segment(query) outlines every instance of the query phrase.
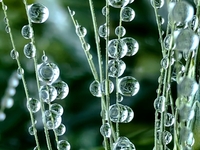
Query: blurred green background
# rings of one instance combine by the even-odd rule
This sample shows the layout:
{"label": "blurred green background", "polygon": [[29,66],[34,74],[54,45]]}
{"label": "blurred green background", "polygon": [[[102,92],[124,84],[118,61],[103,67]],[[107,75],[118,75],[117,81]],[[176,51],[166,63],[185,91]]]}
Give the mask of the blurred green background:
{"label": "blurred green background", "polygon": [[[40,3],[48,7],[50,13],[49,18],[44,24],[33,24],[35,34],[35,38],[38,54],[38,62],[41,62],[41,57],[44,49],[50,61],[56,63],[60,70],[60,78],[64,81],[68,83],[70,90],[69,95],[63,100],[54,101],[63,105],[64,109],[63,122],[67,128],[67,133],[60,138],[69,140],[72,150],[96,150],[101,149],[103,140],[100,134],[99,129],[101,125],[100,110],[100,99],[92,96],[89,91],[89,86],[93,79],[90,69],[78,38],[75,33],[74,27],[67,10],[68,6],[77,13],[75,17],[81,25],[86,27],[88,32],[86,39],[91,45],[91,51],[95,64],[97,65],[96,49],[95,47],[94,34],[88,0],[41,0]],[[123,76],[130,75],[136,78],[140,84],[140,91],[136,96],[130,97],[124,97],[122,104],[128,105],[133,109],[135,116],[133,120],[127,124],[120,124],[120,135],[128,137],[135,145],[137,150],[148,150],[153,148],[153,137],[154,113],[153,102],[156,96],[156,89],[158,85],[157,79],[159,75],[161,52],[158,40],[158,36],[153,9],[148,0],[135,0],[130,6],[135,10],[136,16],[132,22],[123,24],[127,32],[125,36],[134,38],[138,41],[140,48],[138,52],[135,56],[122,58],[127,66],[126,70]],[[15,103],[11,109],[5,109],[6,119],[0,123],[0,150],[31,150],[35,145],[33,136],[29,135],[28,130],[30,123],[29,114],[26,107],[26,102],[25,95],[21,81],[19,85],[16,89],[16,93],[13,98]],[[27,24],[27,18],[22,0],[6,0],[5,3],[8,7],[7,11],[16,47],[20,54],[20,60],[25,71],[25,76],[31,97],[37,97],[36,84],[34,76],[33,61],[28,59],[23,55],[23,46],[31,41],[24,39],[21,35],[21,28]],[[16,61],[10,58],[10,51],[12,48],[9,36],[5,31],[5,27],[3,11],[1,9],[0,14],[0,83],[1,87],[0,94],[2,98],[4,96],[10,75],[17,69]],[[95,11],[97,18],[98,26],[105,23],[105,18],[100,11],[105,4],[105,1],[98,0],[94,0]],[[119,23],[119,9],[111,8],[111,38],[116,38],[113,32],[115,28]],[[44,148],[41,150],[46,150],[44,134],[41,122],[37,122],[39,139]],[[104,40],[102,39],[102,53],[104,53]],[[36,113],[36,118],[40,118],[40,113]],[[28,0],[29,5],[35,1]],[[52,141],[54,137],[52,133],[51,137]],[[115,99],[111,99],[112,104]]]}

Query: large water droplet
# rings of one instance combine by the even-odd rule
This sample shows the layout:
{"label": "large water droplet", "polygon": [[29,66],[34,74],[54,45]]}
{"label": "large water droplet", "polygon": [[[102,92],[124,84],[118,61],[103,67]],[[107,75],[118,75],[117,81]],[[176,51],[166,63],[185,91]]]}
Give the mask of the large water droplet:
{"label": "large water droplet", "polygon": [[180,116],[180,120],[183,121],[189,121],[194,118],[195,113],[194,109],[193,109],[189,106],[185,104],[182,104],[182,106],[180,106],[179,114]]}
{"label": "large water droplet", "polygon": [[45,85],[41,87],[39,93],[40,91],[40,96],[43,101],[47,103],[49,103],[55,100],[57,96],[57,91],[53,86],[49,85]]}
{"label": "large water droplet", "polygon": [[40,101],[36,99],[30,98],[27,102],[27,107],[29,110],[30,111],[33,113],[35,113],[39,111],[41,106],[40,103]]}
{"label": "large water droplet", "polygon": [[24,55],[28,58],[34,58],[36,55],[36,49],[34,44],[30,42],[31,43],[26,44],[24,47]]}
{"label": "large water droplet", "polygon": [[161,113],[165,111],[165,104],[166,98],[163,96],[159,96],[161,97],[156,98],[154,102],[154,106],[155,110]]}
{"label": "large water droplet", "polygon": [[122,26],[118,26],[117,28],[116,26],[115,33],[118,37],[123,37],[126,33],[126,29]]}
{"label": "large water droplet", "polygon": [[163,7],[164,3],[164,0],[151,0],[151,5],[156,8],[158,9]]}
{"label": "large water droplet", "polygon": [[87,33],[87,29],[84,27],[80,25],[77,25],[76,30],[76,34],[80,37],[85,37],[85,36]]}
{"label": "large water droplet", "polygon": [[114,60],[109,60],[108,63],[108,75],[111,77],[117,77],[121,76],[124,72],[126,67],[126,63],[125,65],[124,61],[120,60],[116,60],[112,59]]}
{"label": "large water droplet", "polygon": [[117,8],[120,8],[125,6],[129,4],[129,0],[108,0],[110,6]]}
{"label": "large water droplet", "polygon": [[108,53],[109,57],[114,58],[121,58],[125,56],[128,50],[128,48],[126,44],[123,40],[115,39],[111,40],[110,39],[108,46]]}
{"label": "large water droplet", "polygon": [[121,16],[122,21],[127,22],[128,22],[132,21],[135,17],[135,11],[130,7],[124,7],[123,9],[122,7]]}
{"label": "large water droplet", "polygon": [[27,25],[25,25],[24,27],[23,25],[21,32],[22,36],[26,39],[31,39],[33,36],[33,30],[31,26]]}
{"label": "large water droplet", "polygon": [[55,131],[58,136],[62,136],[66,131],[66,128],[64,124],[60,124],[60,126],[59,127],[55,129]]}
{"label": "large water droplet", "polygon": [[109,30],[106,26],[106,24],[104,24],[100,26],[98,32],[99,32],[99,36],[105,38],[109,35]]}
{"label": "large water droplet", "polygon": [[69,92],[69,88],[68,84],[63,81],[58,81],[54,83],[53,82],[53,86],[56,88],[57,92],[57,99],[63,99],[67,96]]}
{"label": "large water droplet", "polygon": [[101,88],[101,84],[97,81],[93,81],[90,85],[89,89],[92,95],[97,97],[101,97],[102,95]]}
{"label": "large water droplet", "polygon": [[60,140],[59,142],[58,140],[57,146],[58,150],[70,150],[70,146],[69,142],[68,142],[65,140]]}
{"label": "large water droplet", "polygon": [[43,5],[39,3],[35,3],[28,6],[28,14],[30,18],[33,23],[41,23],[45,22],[48,18],[49,16],[49,12],[48,8]]}
{"label": "large water droplet", "polygon": [[61,116],[57,114],[58,113],[52,110],[46,110],[45,113],[45,117],[46,125],[48,129],[55,129],[59,127],[62,121],[62,120]]}
{"label": "large water droplet", "polygon": [[59,104],[55,103],[53,103],[52,105],[51,103],[50,110],[52,110],[58,114],[60,117],[62,115],[64,111],[63,107]]}
{"label": "large water droplet", "polygon": [[192,6],[188,3],[185,1],[179,1],[175,3],[175,5],[172,10],[169,14],[169,18],[171,22],[172,20],[172,24],[175,23],[176,23],[177,26],[182,26],[186,24],[190,21],[192,20],[194,14],[194,10]]}
{"label": "large water droplet", "polygon": [[[114,89],[114,85],[112,81],[110,80],[107,82],[106,82],[106,80],[104,80],[101,84],[101,88],[102,94],[103,92],[106,96],[106,90],[107,88],[108,87],[108,92],[111,93],[112,93]],[[107,83],[109,84],[108,85],[108,86],[106,84]]]}
{"label": "large water droplet", "polygon": [[103,124],[100,128],[100,132],[102,135],[103,136],[107,138],[109,138],[111,135],[111,128],[109,124],[110,123],[107,123]]}
{"label": "large water droplet", "polygon": [[126,37],[121,40],[124,42],[125,42],[128,48],[128,50],[126,54],[126,56],[131,56],[135,55],[138,51],[139,50],[139,46],[138,42],[134,39],[130,37]]}
{"label": "large water droplet", "polygon": [[10,55],[12,59],[17,59],[19,56],[18,50],[17,52],[14,48],[12,51],[11,49]]}
{"label": "large water droplet", "polygon": [[121,123],[125,121],[126,120],[128,116],[128,112],[125,106],[121,104],[114,104],[110,106],[109,111],[109,116],[111,121],[113,122],[117,122]]}
{"label": "large water droplet", "polygon": [[56,64],[52,63],[43,63],[39,65],[38,66],[38,70],[39,80],[47,84],[51,84],[57,80],[60,74],[59,68],[58,68]]}
{"label": "large water droplet", "polygon": [[189,29],[182,29],[178,35],[175,41],[175,49],[181,51],[185,51],[194,50],[198,47],[199,43],[199,38],[198,36],[193,30]]}
{"label": "large water droplet", "polygon": [[119,93],[125,96],[133,96],[138,93],[140,86],[138,82],[134,77],[130,76],[126,76],[124,77],[119,79],[119,82],[117,86],[118,86]]}
{"label": "large water droplet", "polygon": [[190,96],[194,96],[197,90],[198,90],[198,86],[197,82],[193,79],[188,77],[184,77],[180,83],[178,85],[178,94],[181,96],[186,96],[186,97]]}

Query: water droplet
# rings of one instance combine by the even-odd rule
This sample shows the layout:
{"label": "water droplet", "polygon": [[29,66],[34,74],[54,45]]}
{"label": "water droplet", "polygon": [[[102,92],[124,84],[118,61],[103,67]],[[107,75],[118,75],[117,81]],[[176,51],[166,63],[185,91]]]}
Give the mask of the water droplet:
{"label": "water droplet", "polygon": [[167,69],[169,66],[169,58],[167,56],[165,57],[161,60],[161,66],[163,69]]}
{"label": "water droplet", "polygon": [[110,40],[108,44],[108,53],[109,57],[114,58],[121,58],[125,56],[128,50],[128,48],[126,44],[123,40],[115,39],[111,40]]}
{"label": "water droplet", "polygon": [[55,104],[51,104],[50,109],[51,110],[52,110],[57,113],[57,115],[61,116],[63,114],[64,110],[62,106],[60,104],[54,103]]}
{"label": "water droplet", "polygon": [[3,5],[2,9],[5,10],[9,9],[8,8],[7,5]]}
{"label": "water droplet", "polygon": [[120,8],[125,6],[129,4],[129,0],[108,0],[109,5],[115,8]]}
{"label": "water droplet", "polygon": [[126,56],[131,56],[135,55],[138,51],[139,50],[139,46],[138,42],[134,39],[130,37],[126,37],[121,40],[124,42],[125,42],[128,48],[128,50],[126,54]]}
{"label": "water droplet", "polygon": [[80,37],[85,37],[87,33],[87,29],[84,27],[80,25],[77,25],[76,30],[76,34]]}
{"label": "water droplet", "polygon": [[190,96],[194,96],[197,90],[198,90],[198,86],[197,82],[193,79],[188,77],[184,77],[180,83],[178,85],[178,95],[182,96],[186,96],[186,97]]}
{"label": "water droplet", "polygon": [[31,39],[33,36],[33,30],[31,26],[27,25],[25,25],[24,27],[23,25],[21,32],[22,36],[26,39]]}
{"label": "water droplet", "polygon": [[118,86],[119,93],[125,96],[133,96],[137,94],[139,90],[140,86],[138,82],[134,77],[130,76],[126,76],[124,77],[119,79],[119,82],[117,86]]}
{"label": "water droplet", "polygon": [[172,38],[171,34],[168,34],[164,39],[164,47],[166,50],[170,50],[170,46],[171,38]]}
{"label": "water droplet", "polygon": [[114,60],[109,60],[108,63],[108,75],[111,77],[117,77],[121,76],[124,72],[126,67],[126,63],[125,65],[124,61],[120,60],[116,60],[112,59]]}
{"label": "water droplet", "polygon": [[109,116],[111,121],[116,123],[117,122],[121,123],[125,121],[126,120],[128,116],[128,112],[125,106],[121,104],[114,104],[110,106],[109,111]]}
{"label": "water droplet", "polygon": [[43,53],[41,60],[42,58],[42,62],[46,63],[48,59],[48,57],[44,54]]}
{"label": "water droplet", "polygon": [[71,147],[69,143],[70,142],[68,142],[65,140],[60,140],[59,142],[58,140],[57,146],[58,150],[70,150],[70,146]]}
{"label": "water droplet", "polygon": [[2,107],[8,108],[9,109],[13,106],[14,102],[13,98],[9,97],[10,96],[6,96],[2,98],[2,103],[1,101]]}
{"label": "water droplet", "polygon": [[6,33],[10,33],[11,32],[11,28],[8,26],[6,26],[5,29]]}
{"label": "water droplet", "polygon": [[24,47],[24,54],[27,58],[31,59],[29,58],[34,58],[36,55],[36,49],[34,44],[30,42],[31,43],[26,44]]}
{"label": "water droplet", "polygon": [[151,4],[153,8],[154,7],[158,9],[162,8],[164,4],[164,0],[151,0]]}
{"label": "water droplet", "polygon": [[49,103],[55,100],[57,96],[57,91],[53,86],[49,85],[45,85],[41,87],[39,93],[40,91],[40,96],[43,101],[47,103]]}
{"label": "water droplet", "polygon": [[166,113],[165,120],[165,126],[168,127],[172,126],[174,124],[175,120],[174,116],[172,114],[168,113]]}
{"label": "water droplet", "polygon": [[118,94],[118,99],[117,100],[118,102],[122,102],[123,100],[123,96],[120,94]]}
{"label": "water droplet", "polygon": [[61,136],[66,132],[66,128],[64,124],[60,124],[60,126],[59,127],[55,129],[55,131],[57,135],[57,136]]}
{"label": "water droplet", "polygon": [[118,37],[123,37],[126,33],[126,29],[122,26],[118,26],[117,28],[116,26],[115,33]]}
{"label": "water droplet", "polygon": [[119,137],[115,143],[114,144],[113,150],[124,150],[122,149],[126,150],[124,149],[128,150],[131,149],[132,150],[136,150],[134,144],[130,142],[130,140],[126,137]]}
{"label": "water droplet", "polygon": [[102,94],[103,92],[106,96],[106,92],[107,86],[106,84],[108,83],[108,89],[109,93],[112,93],[114,89],[114,85],[112,81],[109,80],[107,83],[105,79],[101,84],[101,88]]}
{"label": "water droplet", "polygon": [[107,123],[103,124],[100,128],[100,132],[102,135],[103,136],[107,138],[109,138],[111,135],[111,128],[109,124],[110,123]]}
{"label": "water droplet", "polygon": [[83,42],[82,47],[85,51],[89,51],[90,49],[90,44],[86,43],[84,43]]}
{"label": "water droplet", "polygon": [[164,139],[163,139],[165,144],[167,145],[168,144],[172,141],[172,134],[170,132],[166,131],[164,131],[163,135],[164,133]]}
{"label": "water droplet", "polygon": [[17,52],[14,48],[12,51],[11,49],[10,55],[12,59],[18,59],[19,55],[18,50]]}
{"label": "water droplet", "polygon": [[75,15],[75,11],[69,9],[70,15],[73,16]]}
{"label": "water droplet", "polygon": [[199,38],[198,36],[193,30],[189,29],[182,29],[178,35],[175,41],[175,49],[181,51],[185,51],[194,50],[198,47],[199,43]]}
{"label": "water droplet", "polygon": [[68,84],[63,81],[58,81],[54,83],[53,82],[53,86],[56,88],[57,92],[57,99],[63,99],[67,96],[69,92],[69,88]]}
{"label": "water droplet", "polygon": [[24,69],[22,68],[18,68],[17,71],[18,76],[21,77],[23,74],[24,76]]}
{"label": "water droplet", "polygon": [[164,24],[165,21],[163,17],[159,15],[158,16],[158,20],[159,24],[162,24],[160,25]]}
{"label": "water droplet", "polygon": [[189,106],[185,104],[182,104],[180,107],[179,116],[180,114],[180,120],[183,121],[189,121],[193,119],[195,114],[195,111]]}
{"label": "water droplet", "polygon": [[104,24],[100,26],[98,32],[99,32],[99,36],[105,38],[109,35],[109,30],[106,26],[106,24]]}
{"label": "water droplet", "polygon": [[31,20],[31,22],[36,23],[43,23],[47,20],[49,16],[49,12],[48,8],[43,5],[39,3],[35,3],[28,6],[28,14]]}
{"label": "water droplet", "polygon": [[184,1],[179,1],[175,3],[175,5],[172,10],[169,14],[169,20],[172,21],[172,25],[174,23],[176,23],[177,26],[183,26],[188,23],[188,22],[192,20],[194,14],[194,10],[193,8],[188,2]]}
{"label": "water droplet", "polygon": [[33,113],[35,113],[39,111],[41,106],[40,103],[40,101],[36,99],[30,98],[27,103],[27,107],[29,110],[30,111]]}
{"label": "water droplet", "polygon": [[154,102],[154,106],[155,110],[161,113],[165,111],[165,104],[166,98],[163,96],[159,96],[161,97],[156,98]]}
{"label": "water droplet", "polygon": [[132,122],[132,120],[134,117],[134,113],[132,109],[128,106],[125,106],[128,112],[127,118],[122,122],[126,123],[129,123],[131,120]]}
{"label": "water droplet", "polygon": [[180,136],[180,142],[183,143],[184,143],[185,147],[187,143],[192,140],[193,142],[194,138],[193,136],[194,136],[192,131],[190,131],[192,130],[186,127],[181,127],[180,129],[180,133],[179,138]]}
{"label": "water droplet", "polygon": [[123,7],[121,13],[121,17],[122,21],[127,22],[128,22],[132,21],[135,17],[135,11],[130,7]]}
{"label": "water droplet", "polygon": [[194,31],[197,30],[198,26],[199,19],[198,18],[195,14],[193,17],[193,18],[189,24],[191,29]]}
{"label": "water droplet", "polygon": [[38,70],[39,80],[47,84],[51,84],[57,80],[60,74],[60,73],[59,69],[57,65],[53,63],[43,63],[39,65],[38,66]]}
{"label": "water droplet", "polygon": [[31,125],[28,129],[28,131],[30,135],[34,135],[35,134],[34,131],[34,127]]}
{"label": "water droplet", "polygon": [[106,16],[106,7],[105,5],[102,9],[102,15]]}
{"label": "water droplet", "polygon": [[97,81],[93,81],[90,85],[89,89],[92,95],[97,97],[101,97],[102,96],[101,87],[100,83]]}
{"label": "water droplet", "polygon": [[48,129],[55,129],[59,127],[62,121],[62,120],[61,116],[57,114],[58,113],[52,110],[46,110],[45,113],[45,117],[46,125]]}
{"label": "water droplet", "polygon": [[0,111],[0,121],[4,121],[6,117],[6,114],[2,111]]}

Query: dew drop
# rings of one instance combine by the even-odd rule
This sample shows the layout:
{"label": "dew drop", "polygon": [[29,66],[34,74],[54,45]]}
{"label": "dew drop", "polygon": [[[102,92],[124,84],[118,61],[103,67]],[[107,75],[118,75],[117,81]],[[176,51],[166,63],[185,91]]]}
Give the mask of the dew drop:
{"label": "dew drop", "polygon": [[74,16],[75,15],[75,11],[68,9],[71,11],[69,11],[71,16]]}
{"label": "dew drop", "polygon": [[108,83],[108,89],[109,93],[112,93],[114,89],[114,85],[112,81],[110,79],[107,83],[106,80],[104,80],[101,84],[101,88],[102,94],[103,92],[106,96],[106,92],[107,86],[106,84]]}
{"label": "dew drop", "polygon": [[198,18],[195,14],[193,17],[193,18],[189,24],[191,29],[194,31],[197,30],[198,26],[199,19]]}
{"label": "dew drop", "polygon": [[89,89],[92,95],[97,97],[101,97],[102,95],[101,89],[101,85],[98,81],[94,80],[96,81],[93,81],[90,85]]}
{"label": "dew drop", "polygon": [[163,139],[165,144],[167,145],[168,144],[172,141],[172,134],[170,132],[166,131],[164,131],[163,136],[164,134],[164,139]]}
{"label": "dew drop", "polygon": [[107,138],[109,138],[111,135],[111,128],[109,124],[110,123],[107,123],[103,124],[100,128],[100,132],[102,135],[103,136]]}
{"label": "dew drop", "polygon": [[135,17],[135,11],[130,7],[123,7],[121,13],[121,17],[122,21],[127,22],[128,22],[132,21]]}
{"label": "dew drop", "polygon": [[161,25],[164,24],[165,21],[163,17],[159,15],[158,16],[159,25],[160,23]]}
{"label": "dew drop", "polygon": [[122,102],[123,100],[123,96],[120,94],[118,94],[117,100],[118,102]]}
{"label": "dew drop", "polygon": [[18,76],[21,77],[23,74],[24,76],[24,69],[22,68],[18,68],[17,71]]}
{"label": "dew drop", "polygon": [[46,110],[45,113],[45,117],[46,125],[48,129],[55,129],[59,127],[62,121],[62,120],[61,116],[57,114],[58,113],[52,110]]}
{"label": "dew drop", "polygon": [[129,0],[108,0],[109,5],[115,8],[120,8],[125,6],[129,4]]}
{"label": "dew drop", "polygon": [[12,51],[11,49],[10,55],[12,59],[18,59],[19,55],[18,50],[17,52],[14,48]]}
{"label": "dew drop", "polygon": [[165,57],[161,60],[161,66],[163,69],[167,69],[169,66],[169,58],[167,56]]}
{"label": "dew drop", "polygon": [[129,37],[122,38],[122,41],[125,42],[128,48],[128,50],[126,54],[126,56],[131,56],[135,55],[138,51],[139,50],[139,46],[138,42],[134,39],[130,37]]}
{"label": "dew drop", "polygon": [[24,27],[23,25],[21,32],[22,36],[26,39],[31,39],[33,36],[33,30],[31,26],[27,25],[25,25]]}
{"label": "dew drop", "polygon": [[116,60],[112,59],[114,60],[109,60],[108,63],[108,75],[111,77],[120,77],[124,72],[126,68],[126,63],[125,65],[124,61],[120,60]]}
{"label": "dew drop", "polygon": [[29,58],[34,58],[36,55],[36,49],[34,44],[30,42],[31,43],[26,44],[24,47],[24,54],[27,58],[31,59]]}
{"label": "dew drop", "polygon": [[28,6],[28,14],[31,20],[31,22],[36,23],[43,23],[47,20],[49,16],[49,12],[48,8],[43,5],[39,3],[35,3]]}
{"label": "dew drop", "polygon": [[60,124],[60,126],[59,127],[55,129],[55,131],[58,136],[62,136],[66,131],[66,128],[64,124]]}
{"label": "dew drop", "polygon": [[105,5],[102,9],[102,15],[106,16],[106,7]]}
{"label": "dew drop", "polygon": [[6,26],[5,29],[6,33],[10,33],[11,32],[11,28],[8,26]]}
{"label": "dew drop", "polygon": [[87,29],[84,27],[80,25],[77,25],[76,30],[76,34],[80,37],[85,37],[87,33]]}
{"label": "dew drop", "polygon": [[99,32],[99,36],[103,38],[106,38],[109,34],[109,30],[106,26],[106,24],[104,24],[100,26],[98,32]]}
{"label": "dew drop", "polygon": [[137,94],[139,90],[140,86],[139,83],[134,77],[130,76],[126,76],[124,77],[119,79],[119,82],[117,86],[118,86],[119,93],[125,96],[133,96]]}
{"label": "dew drop", "polygon": [[174,116],[172,114],[168,113],[166,113],[165,119],[164,123],[165,121],[165,126],[168,127],[172,126],[174,124],[175,120]]}
{"label": "dew drop", "polygon": [[114,104],[110,106],[109,109],[109,116],[111,121],[117,123],[115,122],[121,123],[125,121],[127,119],[128,115],[128,111],[124,105],[120,104]]}
{"label": "dew drop", "polygon": [[34,135],[35,134],[34,131],[34,127],[32,126],[31,125],[28,129],[28,131],[30,135]]}
{"label": "dew drop", "polygon": [[128,106],[125,106],[128,112],[127,118],[122,122],[126,123],[129,123],[131,120],[132,122],[132,120],[134,117],[134,113],[132,109]]}
{"label": "dew drop", "polygon": [[84,43],[83,42],[82,47],[85,51],[89,51],[90,49],[90,44],[88,43]]}
{"label": "dew drop", "polygon": [[64,110],[62,106],[60,104],[54,103],[55,104],[51,104],[50,109],[51,110],[57,113],[57,115],[61,116],[63,114]]}
{"label": "dew drop", "polygon": [[195,114],[195,111],[189,106],[185,104],[182,104],[182,106],[180,106],[180,110],[179,113],[181,122],[182,121],[189,121],[193,119]]}
{"label": "dew drop", "polygon": [[128,50],[128,48],[126,44],[123,40],[115,39],[111,40],[110,40],[108,44],[108,53],[109,57],[114,58],[121,58],[125,56]]}
{"label": "dew drop", "polygon": [[29,110],[30,111],[33,113],[35,113],[39,111],[41,106],[40,103],[40,101],[36,99],[30,98],[27,103],[27,107]]}
{"label": "dew drop", "polygon": [[58,81],[54,83],[53,82],[53,86],[56,88],[57,92],[57,99],[62,99],[66,98],[66,97],[69,93],[69,88],[68,84],[63,81]]}
{"label": "dew drop", "polygon": [[130,140],[126,137],[119,137],[115,143],[114,144],[113,150],[121,150],[125,149],[123,150],[127,149],[127,150],[131,149],[132,150],[136,150],[134,144],[130,142]]}
{"label": "dew drop", "polygon": [[71,147],[69,143],[70,142],[68,142],[65,140],[60,140],[59,142],[58,140],[57,146],[58,150],[70,150],[70,146]]}
{"label": "dew drop", "polygon": [[153,8],[154,7],[158,9],[162,8],[164,4],[164,0],[151,0],[151,4]]}
{"label": "dew drop", "polygon": [[53,63],[43,63],[39,65],[38,66],[38,70],[39,80],[47,84],[51,84],[55,82],[58,78],[60,74],[60,73],[59,69],[57,65]]}
{"label": "dew drop", "polygon": [[2,103],[1,101],[2,107],[8,108],[9,109],[13,106],[14,102],[13,98],[12,98],[8,96],[7,96],[3,98],[2,99]]}
{"label": "dew drop", "polygon": [[5,10],[9,9],[8,8],[7,5],[3,5],[2,9]]}
{"label": "dew drop", "polygon": [[171,34],[168,34],[164,39],[164,44],[163,44],[165,49],[168,50],[170,50],[170,46],[171,38],[172,38]]}
{"label": "dew drop", "polygon": [[198,89],[198,85],[196,81],[193,79],[188,77],[184,77],[180,83],[178,85],[178,94],[181,96],[186,96],[186,97],[190,96],[194,96]]}
{"label": "dew drop", "polygon": [[192,131],[190,131],[192,130],[186,127],[181,127],[180,132],[180,136],[179,134],[180,140],[181,141],[179,142],[184,143],[185,147],[188,142],[189,141],[193,140],[192,141],[194,140],[194,136]]}
{"label": "dew drop", "polygon": [[126,29],[122,26],[118,26],[117,28],[116,26],[115,33],[118,37],[123,37],[126,33]]}
{"label": "dew drop", "polygon": [[6,114],[2,111],[0,109],[0,121],[4,121],[6,117]]}
{"label": "dew drop", "polygon": [[41,87],[39,93],[40,91],[40,96],[43,101],[47,103],[49,103],[55,100],[57,96],[57,91],[53,86],[49,85],[45,85]]}
{"label": "dew drop", "polygon": [[159,96],[161,97],[156,98],[154,102],[154,106],[155,110],[161,113],[165,111],[165,104],[166,98],[163,96]]}

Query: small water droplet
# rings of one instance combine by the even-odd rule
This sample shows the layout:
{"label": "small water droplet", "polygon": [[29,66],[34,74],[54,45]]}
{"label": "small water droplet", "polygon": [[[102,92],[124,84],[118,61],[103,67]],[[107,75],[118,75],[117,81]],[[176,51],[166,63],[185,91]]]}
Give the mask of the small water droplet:
{"label": "small water droplet", "polygon": [[120,104],[114,104],[110,106],[109,109],[109,116],[111,121],[117,123],[115,122],[121,123],[125,121],[127,119],[128,115],[128,111],[124,105]]}
{"label": "small water droplet", "polygon": [[163,17],[159,15],[158,16],[158,20],[159,24],[162,24],[160,25],[164,24],[165,21]]}
{"label": "small water droplet", "polygon": [[170,50],[170,45],[171,39],[171,37],[172,39],[171,34],[168,34],[164,39],[164,47],[166,50]]}
{"label": "small water droplet", "polygon": [[11,28],[8,26],[6,26],[5,29],[6,33],[10,33],[11,32]]}
{"label": "small water droplet", "polygon": [[126,29],[122,26],[118,26],[117,28],[116,26],[115,33],[118,37],[123,37],[126,33]]}
{"label": "small water droplet", "polygon": [[71,16],[74,16],[75,15],[75,11],[68,9],[71,11],[69,11]]}
{"label": "small water droplet", "polygon": [[61,116],[57,114],[58,113],[52,110],[46,110],[45,113],[45,117],[46,125],[48,129],[55,129],[59,127],[62,121],[62,120]]}
{"label": "small water droplet", "polygon": [[14,48],[12,51],[11,49],[10,55],[12,59],[18,59],[19,55],[18,50],[17,52]]}
{"label": "small water droplet", "polygon": [[[112,81],[110,79],[107,83],[106,80],[104,80],[101,84],[101,88],[102,94],[103,92],[106,96],[107,92],[106,94],[106,90],[108,87],[108,92],[111,93],[112,93],[114,89],[114,85]],[[108,82],[108,86],[106,85]]]}
{"label": "small water droplet", "polygon": [[57,135],[57,136],[61,136],[66,132],[66,128],[64,124],[60,124],[60,126],[59,127],[55,129],[55,131]]}
{"label": "small water droplet", "polygon": [[123,7],[121,13],[121,17],[122,21],[127,22],[128,22],[132,21],[135,17],[135,11],[130,7]]}
{"label": "small water droplet", "polygon": [[76,34],[80,37],[85,37],[87,33],[87,29],[84,27],[80,25],[77,25],[76,30]]}
{"label": "small water droplet", "polygon": [[124,77],[119,79],[119,82],[117,86],[118,86],[119,93],[125,96],[133,96],[137,94],[139,90],[140,86],[139,83],[134,77],[130,76],[126,76]]}
{"label": "small water droplet", "polygon": [[165,106],[166,98],[163,96],[159,96],[161,97],[156,98],[154,102],[154,106],[155,110],[161,113],[165,111]]}
{"label": "small water droplet", "polygon": [[27,107],[29,110],[30,111],[33,113],[35,113],[39,111],[41,106],[40,103],[40,101],[36,99],[30,98],[27,103]]}
{"label": "small water droplet", "polygon": [[170,132],[166,131],[164,131],[163,136],[164,134],[164,139],[163,139],[165,144],[168,145],[172,140],[172,134]]}
{"label": "small water droplet", "polygon": [[86,43],[84,43],[83,42],[82,47],[85,51],[89,51],[90,49],[90,44]]}
{"label": "small water droplet", "polygon": [[174,116],[172,114],[168,113],[167,112],[165,116],[165,120],[164,123],[165,121],[165,126],[168,127],[172,126],[174,124],[175,120]]}
{"label": "small water droplet", "polygon": [[114,144],[113,150],[120,150],[125,149],[130,150],[128,149],[135,150],[136,150],[134,144],[130,142],[130,140],[126,137],[119,137]]}
{"label": "small water droplet", "polygon": [[6,11],[8,9],[7,5],[5,5],[1,8]]}
{"label": "small water droplet", "polygon": [[48,18],[49,16],[49,12],[48,8],[43,5],[39,3],[35,3],[28,6],[28,14],[31,20],[31,22],[36,23],[41,23],[45,22]]}
{"label": "small water droplet", "polygon": [[36,49],[34,44],[30,42],[31,43],[26,44],[24,47],[24,55],[28,58],[30,59],[35,57],[36,55]]}
{"label": "small water droplet", "polygon": [[108,0],[109,5],[115,8],[120,8],[125,6],[129,4],[129,0]]}
{"label": "small water droplet", "polygon": [[58,150],[70,150],[70,146],[71,147],[69,143],[70,142],[68,142],[65,140],[60,140],[59,142],[58,140],[57,146]]}
{"label": "small water droplet", "polygon": [[33,36],[33,30],[31,26],[27,25],[25,25],[24,27],[23,25],[21,32],[22,36],[26,39],[31,39]]}
{"label": "small water droplet", "polygon": [[4,121],[6,117],[6,114],[2,111],[0,111],[0,121]]}
{"label": "small water droplet", "polygon": [[99,32],[99,36],[103,38],[106,38],[109,34],[109,30],[106,25],[107,24],[104,24],[100,26],[98,32]]}
{"label": "small water droplet", "polygon": [[63,114],[64,110],[62,106],[60,104],[54,103],[55,104],[51,104],[50,109],[51,110],[52,110],[57,113],[57,115],[61,116]]}
{"label": "small water droplet", "polygon": [[57,99],[63,99],[67,96],[69,92],[69,88],[68,84],[63,81],[58,81],[54,83],[53,82],[53,86],[56,88],[57,92]]}
{"label": "small water droplet", "polygon": [[23,74],[24,76],[24,69],[22,68],[18,68],[17,71],[18,76],[21,77]]}
{"label": "small water droplet", "polygon": [[124,61],[120,60],[116,60],[112,59],[114,60],[109,60],[108,63],[108,75],[111,77],[117,77],[121,76],[124,72],[126,68],[126,63],[125,65]]}
{"label": "small water droplet", "polygon": [[167,69],[169,66],[169,58],[167,56],[165,57],[161,60],[161,66],[163,69]]}
{"label": "small water droplet", "polygon": [[97,97],[101,97],[102,96],[101,87],[100,83],[97,81],[93,81],[90,85],[89,89],[92,95]]}
{"label": "small water droplet", "polygon": [[40,96],[43,101],[47,103],[49,103],[55,100],[57,96],[57,91],[53,86],[49,85],[45,85],[41,87],[39,93],[40,91]]}
{"label": "small water droplet", "polygon": [[34,131],[34,127],[31,125],[28,129],[28,131],[30,135],[34,135],[35,134]]}
{"label": "small water droplet", "polygon": [[106,10],[107,12],[106,7],[105,5],[102,9],[102,15],[106,16]]}
{"label": "small water droplet", "polygon": [[53,63],[43,63],[38,65],[38,70],[39,80],[47,84],[51,84],[55,82],[58,78],[60,74],[60,71],[57,65]]}
{"label": "small water droplet", "polygon": [[164,4],[164,0],[151,0],[151,4],[153,8],[154,7],[158,9],[162,8]]}
{"label": "small water droplet", "polygon": [[109,124],[110,123],[107,123],[103,124],[100,128],[100,132],[102,135],[103,136],[107,138],[109,138],[111,135],[111,128]]}
{"label": "small water droplet", "polygon": [[134,117],[134,113],[132,109],[128,106],[125,105],[126,108],[128,112],[127,118],[122,122],[127,123],[129,123],[131,120],[132,122],[132,120]]}
{"label": "small water droplet", "polygon": [[126,56],[131,56],[135,55],[138,51],[139,50],[139,46],[138,42],[134,39],[130,37],[129,37],[122,38],[122,41],[125,42],[128,48],[128,50],[126,54]]}
{"label": "small water droplet", "polygon": [[185,104],[182,104],[180,107],[179,116],[180,114],[180,120],[183,121],[189,121],[194,118],[195,112],[191,107]]}

